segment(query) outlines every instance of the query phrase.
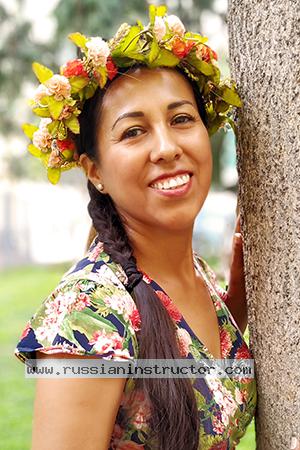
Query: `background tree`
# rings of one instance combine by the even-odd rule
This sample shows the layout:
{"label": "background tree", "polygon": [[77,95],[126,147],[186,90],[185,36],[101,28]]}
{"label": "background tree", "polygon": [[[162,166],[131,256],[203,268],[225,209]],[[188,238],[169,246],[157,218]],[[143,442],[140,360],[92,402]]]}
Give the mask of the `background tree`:
{"label": "background tree", "polygon": [[230,45],[230,58],[233,77],[237,80],[238,88],[244,102],[244,106],[238,117],[238,146],[237,151],[242,228],[245,238],[244,248],[246,283],[249,306],[249,326],[257,373],[259,400],[257,422],[257,449],[262,450],[284,450],[289,448],[292,432],[300,435],[300,270],[300,207],[299,114],[299,48],[300,44],[299,21],[300,0],[230,0],[228,13]]}

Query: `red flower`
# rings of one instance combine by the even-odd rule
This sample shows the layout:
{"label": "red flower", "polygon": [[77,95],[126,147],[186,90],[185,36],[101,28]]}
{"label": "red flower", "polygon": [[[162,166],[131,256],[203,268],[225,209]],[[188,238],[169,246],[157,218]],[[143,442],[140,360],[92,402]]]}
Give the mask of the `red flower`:
{"label": "red flower", "polygon": [[73,151],[75,151],[75,144],[72,140],[68,139],[64,139],[66,140],[57,140],[56,142],[59,149],[62,152],[66,150]]}
{"label": "red flower", "polygon": [[62,72],[63,75],[67,77],[77,76],[88,77],[88,74],[85,69],[82,60],[78,59],[74,59],[76,60],[71,60],[66,63],[63,67]]}
{"label": "red flower", "polygon": [[218,58],[216,52],[209,47],[209,46],[202,44],[201,44],[197,46],[196,54],[198,58],[208,63],[213,59],[217,60]]}
{"label": "red flower", "polygon": [[177,36],[173,38],[172,43],[172,51],[174,55],[181,59],[185,57],[189,54],[195,43],[191,41],[185,42],[181,38]]}
{"label": "red flower", "polygon": [[172,319],[176,321],[174,322],[178,322],[181,320],[182,316],[182,315],[178,309],[174,304],[170,298],[170,297],[161,291],[157,291],[159,290],[155,291],[158,296],[167,310]]}
{"label": "red flower", "polygon": [[232,347],[232,342],[231,337],[229,332],[223,328],[222,327],[220,335],[221,345],[221,356],[222,358],[226,358],[230,353],[230,351]]}
{"label": "red flower", "polygon": [[130,320],[133,328],[136,332],[137,331],[140,329],[141,325],[141,320],[139,312],[137,309],[134,309],[129,317]]}
{"label": "red flower", "polygon": [[106,67],[108,74],[108,78],[111,80],[116,76],[117,72],[117,68],[114,63],[111,57],[108,57],[107,60]]}
{"label": "red flower", "polygon": [[241,346],[236,353],[235,359],[252,359],[252,356],[248,347],[246,343],[244,341]]}

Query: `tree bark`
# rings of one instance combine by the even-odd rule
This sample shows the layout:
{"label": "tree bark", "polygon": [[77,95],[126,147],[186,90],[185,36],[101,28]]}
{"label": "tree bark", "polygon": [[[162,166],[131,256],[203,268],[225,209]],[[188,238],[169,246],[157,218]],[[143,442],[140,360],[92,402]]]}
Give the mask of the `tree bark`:
{"label": "tree bark", "polygon": [[258,407],[256,420],[257,450],[288,450],[292,434],[300,435],[300,214],[299,97],[300,0],[229,0],[228,19],[231,75],[236,81],[244,105],[237,115],[237,168],[239,176],[239,202],[241,210],[241,227],[244,238],[244,260],[249,319],[250,343],[254,357],[258,387]]}

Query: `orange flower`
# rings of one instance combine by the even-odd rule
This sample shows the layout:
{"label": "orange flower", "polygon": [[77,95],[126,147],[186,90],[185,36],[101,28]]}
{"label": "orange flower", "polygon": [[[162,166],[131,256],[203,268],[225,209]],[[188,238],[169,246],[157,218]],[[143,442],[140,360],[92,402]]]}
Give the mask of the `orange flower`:
{"label": "orange flower", "polygon": [[210,59],[214,59],[217,60],[218,58],[216,52],[206,45],[202,44],[201,44],[197,46],[196,53],[197,58],[204,61],[209,63],[212,60]]}
{"label": "orange flower", "polygon": [[83,61],[79,59],[69,60],[63,67],[62,70],[62,74],[67,77],[77,76],[88,77],[88,73],[86,71],[84,67]]}
{"label": "orange flower", "polygon": [[174,55],[181,59],[185,57],[189,54],[195,43],[191,41],[184,42],[184,40],[177,36],[173,38],[172,43],[172,51]]}

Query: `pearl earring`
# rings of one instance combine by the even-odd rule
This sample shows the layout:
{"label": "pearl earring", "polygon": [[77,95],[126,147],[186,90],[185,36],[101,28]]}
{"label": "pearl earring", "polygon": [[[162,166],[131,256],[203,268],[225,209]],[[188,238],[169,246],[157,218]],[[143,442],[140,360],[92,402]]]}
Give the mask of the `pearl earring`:
{"label": "pearl earring", "polygon": [[102,192],[104,189],[104,185],[102,183],[98,183],[100,184],[96,184],[98,185],[96,186],[99,191]]}

